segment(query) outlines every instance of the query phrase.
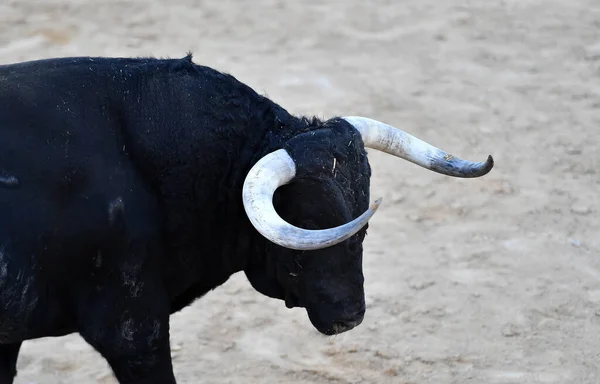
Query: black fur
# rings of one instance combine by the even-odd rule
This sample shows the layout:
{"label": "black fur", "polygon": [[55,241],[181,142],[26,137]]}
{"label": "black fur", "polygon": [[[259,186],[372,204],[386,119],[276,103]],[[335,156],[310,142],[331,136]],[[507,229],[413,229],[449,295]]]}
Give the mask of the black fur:
{"label": "black fur", "polygon": [[121,383],[174,383],[168,344],[168,317],[226,281],[232,274],[244,270],[251,284],[261,293],[285,301],[287,305],[305,307],[314,326],[324,334],[340,333],[359,324],[365,313],[361,251],[366,227],[347,241],[320,251],[300,252],[282,248],[264,239],[251,225],[244,212],[241,195],[245,175],[261,157],[279,148],[286,148],[299,168],[294,181],[275,192],[275,207],[287,221],[304,228],[326,228],[346,223],[368,209],[370,169],[360,134],[344,120],[296,117],[229,75],[193,63],[190,55],[180,59],[78,57],[43,60],[0,66],[0,168],[19,181],[19,188],[0,188],[0,276],[0,315],[0,377],[12,377],[20,342],[33,338],[78,332],[107,359]]}

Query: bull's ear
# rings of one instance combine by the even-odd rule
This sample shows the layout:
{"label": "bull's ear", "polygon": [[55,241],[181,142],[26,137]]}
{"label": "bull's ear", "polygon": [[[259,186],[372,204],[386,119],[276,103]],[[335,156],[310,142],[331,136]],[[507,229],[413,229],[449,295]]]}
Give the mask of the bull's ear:
{"label": "bull's ear", "polygon": [[265,269],[260,267],[250,267],[252,268],[245,269],[244,272],[251,285],[255,290],[264,295],[271,298],[284,300],[285,296],[285,292],[275,277],[271,277],[267,274]]}

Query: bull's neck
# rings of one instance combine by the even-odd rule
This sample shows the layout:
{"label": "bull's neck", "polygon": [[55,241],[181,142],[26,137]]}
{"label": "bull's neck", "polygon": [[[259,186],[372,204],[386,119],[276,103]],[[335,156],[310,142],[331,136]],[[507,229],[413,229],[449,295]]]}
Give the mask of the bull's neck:
{"label": "bull's neck", "polygon": [[[175,89],[162,89],[162,84],[140,81],[143,85],[139,95],[128,92],[127,103],[124,107],[123,130],[133,160],[160,198],[164,216],[165,262],[165,277],[175,291],[185,290],[190,281],[202,281],[209,290],[224,282],[230,275],[262,260],[267,242],[250,224],[242,205],[242,187],[248,171],[262,157],[279,148],[300,130],[306,127],[306,122],[292,116],[276,104],[247,90],[240,91],[242,100],[234,105],[227,95],[214,94],[219,100],[207,100],[202,93],[162,100],[159,107],[139,109],[139,100],[150,94],[162,93],[170,95],[178,95]],[[232,110],[225,113],[216,109],[232,104]],[[165,118],[165,111],[184,111],[188,113],[174,113]],[[166,87],[183,86],[174,79]],[[208,101],[214,104],[214,108],[206,105]],[[231,87],[240,87],[232,82]]]}

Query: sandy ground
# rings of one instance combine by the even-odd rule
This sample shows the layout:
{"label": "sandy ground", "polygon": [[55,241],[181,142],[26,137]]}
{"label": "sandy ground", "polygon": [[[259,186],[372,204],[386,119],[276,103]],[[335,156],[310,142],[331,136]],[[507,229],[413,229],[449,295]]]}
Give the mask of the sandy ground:
{"label": "sandy ground", "polygon": [[[258,0],[250,1],[152,0],[90,1],[66,0],[4,0],[0,2],[0,62],[69,55],[149,55],[179,57],[192,49],[196,62],[227,71],[296,113],[312,113],[322,116],[360,114],[389,122],[466,159],[481,160],[492,153],[497,167],[484,179],[460,180],[438,175],[398,159],[372,151],[373,197],[384,196],[384,205],[373,219],[365,247],[365,269],[368,310],[364,324],[352,331],[329,339],[316,333],[303,310],[291,310],[254,292],[242,275],[237,275],[220,288],[172,318],[175,368],[179,383],[600,383],[600,209],[598,165],[600,161],[600,2],[596,0],[508,0],[302,1]],[[20,355],[18,383],[115,383],[105,362],[77,336],[26,342]]]}

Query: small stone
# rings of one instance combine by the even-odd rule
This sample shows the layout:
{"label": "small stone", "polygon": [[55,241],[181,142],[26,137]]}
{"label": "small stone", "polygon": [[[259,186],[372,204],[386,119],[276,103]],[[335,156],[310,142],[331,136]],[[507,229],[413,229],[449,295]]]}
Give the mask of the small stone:
{"label": "small stone", "polygon": [[390,314],[395,316],[401,313],[401,311],[400,310],[396,308],[393,308],[388,311]]}
{"label": "small stone", "polygon": [[404,201],[405,197],[404,195],[400,194],[393,194],[390,200],[392,204],[398,204]]}
{"label": "small stone", "polygon": [[226,352],[230,350],[234,349],[235,345],[236,345],[235,342],[233,342],[225,346],[222,350],[224,352]]}
{"label": "small stone", "polygon": [[175,343],[171,345],[171,351],[176,352],[182,350],[182,348],[183,348],[181,343]]}
{"label": "small stone", "polygon": [[374,355],[379,358],[385,359],[388,360],[392,358],[389,354],[382,352],[378,350],[377,350]]}
{"label": "small stone", "polygon": [[424,280],[420,281],[418,280],[414,280],[408,282],[409,287],[414,290],[420,291],[428,288],[436,284],[434,283],[436,282],[429,280]]}
{"label": "small stone", "polygon": [[508,324],[503,328],[502,333],[502,335],[506,337],[512,337],[519,336],[521,332],[519,331],[517,326],[513,324]]}
{"label": "small stone", "polygon": [[514,189],[512,185],[508,181],[504,181],[501,188],[500,193],[506,195],[512,194],[514,191]]}
{"label": "small stone", "polygon": [[577,248],[581,246],[581,244],[580,240],[572,238],[570,238],[569,241],[570,242],[572,246],[577,247]]}
{"label": "small stone", "polygon": [[580,203],[576,203],[571,206],[571,212],[575,214],[582,215],[586,215],[590,213],[591,213],[591,209],[587,206],[584,205]]}
{"label": "small stone", "polygon": [[566,149],[566,153],[570,155],[578,155],[582,153],[582,150],[578,148],[574,147],[569,147]]}
{"label": "small stone", "polygon": [[423,221],[423,217],[420,216],[416,214],[411,214],[407,215],[407,218],[412,221],[417,222],[417,223]]}

